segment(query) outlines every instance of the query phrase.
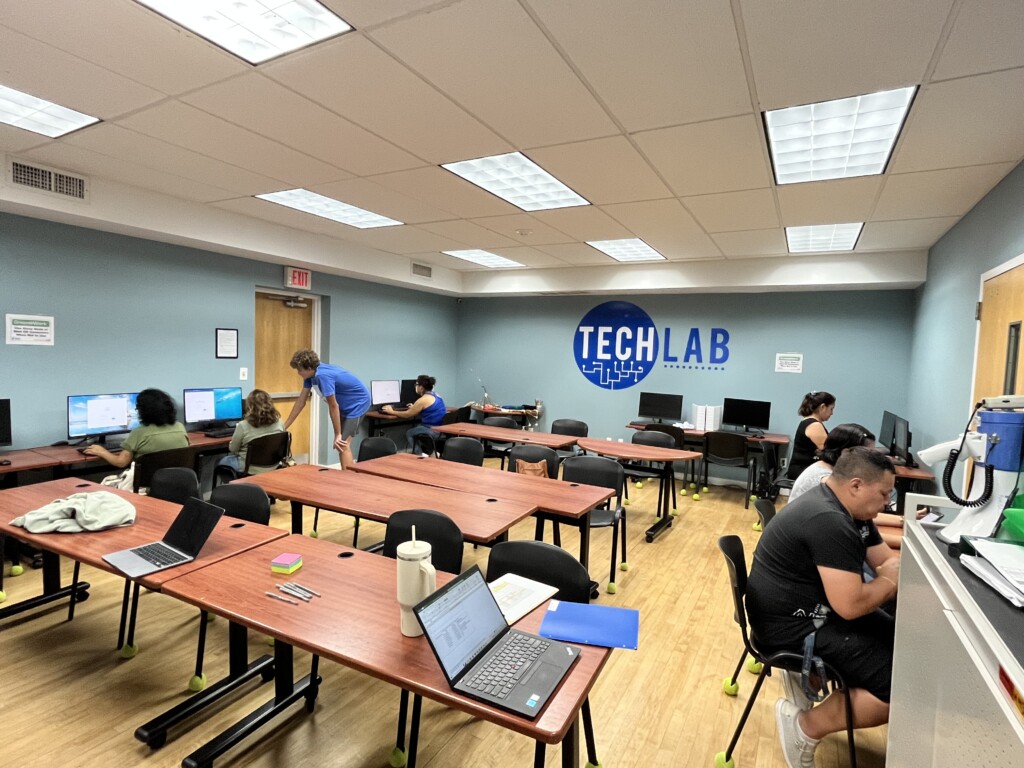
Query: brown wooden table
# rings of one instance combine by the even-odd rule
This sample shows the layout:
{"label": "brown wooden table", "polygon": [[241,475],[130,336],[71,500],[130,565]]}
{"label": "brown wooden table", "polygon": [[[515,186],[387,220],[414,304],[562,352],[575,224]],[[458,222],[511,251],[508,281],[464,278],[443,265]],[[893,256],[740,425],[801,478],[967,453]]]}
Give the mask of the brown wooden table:
{"label": "brown wooden table", "polygon": [[657,520],[645,533],[645,540],[649,543],[673,524],[669,509],[673,486],[672,479],[672,463],[676,461],[690,461],[701,458],[701,452],[640,444],[602,440],[595,438],[579,438],[576,445],[585,451],[617,459],[659,463],[663,465],[659,494]]}
{"label": "brown wooden table", "polygon": [[573,436],[500,427],[493,427],[471,422],[463,422],[454,424],[431,427],[434,431],[454,436],[465,436],[498,442],[540,445],[554,449],[567,448],[576,443],[577,438]]}
{"label": "brown wooden table", "polygon": [[[250,551],[168,582],[164,591],[202,609],[228,618],[237,630],[232,648],[233,666],[241,670],[245,660],[233,657],[245,653],[244,636],[249,628],[275,637],[275,698],[186,758],[183,766],[208,766],[224,751],[303,698],[311,712],[320,682],[315,659],[310,674],[296,683],[293,678],[292,647],[297,647],[534,739],[543,744],[562,743],[562,766],[579,766],[578,712],[610,655],[610,649],[584,646],[581,657],[535,721],[510,714],[456,693],[448,685],[425,637],[409,638],[401,634],[396,592],[396,561],[328,542],[293,536],[283,541]],[[138,739],[149,742],[149,735],[165,735],[168,728],[217,698],[211,695],[225,680],[187,701],[195,706],[185,715],[183,704],[135,731]],[[322,594],[309,602],[292,605],[264,596],[280,581],[293,580]],[[273,554],[282,548],[302,554],[304,566],[292,576],[273,575],[267,565]],[[519,622],[516,627],[536,632],[545,611],[544,605]],[[438,586],[453,577],[438,572]]]}
{"label": "brown wooden table", "polygon": [[415,484],[348,470],[339,470],[307,464],[284,468],[239,479],[233,482],[257,484],[273,497],[291,501],[292,533],[302,534],[303,504],[386,523],[391,514],[399,510],[427,508],[442,512],[453,520],[463,533],[464,539],[476,543],[489,543],[503,535],[511,527],[538,510],[535,502],[501,499],[489,493],[468,493]]}
{"label": "brown wooden table", "polygon": [[933,482],[935,478],[932,472],[922,467],[908,467],[904,465],[895,465],[895,486],[897,494],[896,505],[896,514],[903,515],[905,511],[905,498],[907,493],[914,488],[918,481],[929,481]]}
{"label": "brown wooden table", "polygon": [[6,460],[12,463],[5,465],[0,465],[0,474],[5,474],[28,470],[48,468],[54,465],[52,459],[35,449],[19,449],[0,453],[0,460]]}
{"label": "brown wooden table", "polygon": [[589,557],[589,515],[592,510],[614,495],[611,489],[521,474],[409,454],[397,454],[357,463],[352,467],[355,471],[424,485],[466,492],[485,493],[501,499],[535,504],[539,511],[565,518],[581,530],[580,560],[586,567]]}

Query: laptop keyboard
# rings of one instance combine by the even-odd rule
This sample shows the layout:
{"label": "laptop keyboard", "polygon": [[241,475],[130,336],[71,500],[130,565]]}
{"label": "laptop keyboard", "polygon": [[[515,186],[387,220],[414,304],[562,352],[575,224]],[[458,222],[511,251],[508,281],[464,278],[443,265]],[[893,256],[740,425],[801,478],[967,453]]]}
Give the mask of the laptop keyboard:
{"label": "laptop keyboard", "polygon": [[134,548],[132,551],[136,554],[152,564],[158,566],[167,566],[179,563],[186,562],[188,558],[179,554],[159,543],[154,543]]}
{"label": "laptop keyboard", "polygon": [[548,642],[532,637],[512,633],[507,639],[502,649],[491,657],[486,665],[464,681],[466,686],[481,693],[492,695],[500,699],[504,699],[528,669],[534,660],[550,646]]}

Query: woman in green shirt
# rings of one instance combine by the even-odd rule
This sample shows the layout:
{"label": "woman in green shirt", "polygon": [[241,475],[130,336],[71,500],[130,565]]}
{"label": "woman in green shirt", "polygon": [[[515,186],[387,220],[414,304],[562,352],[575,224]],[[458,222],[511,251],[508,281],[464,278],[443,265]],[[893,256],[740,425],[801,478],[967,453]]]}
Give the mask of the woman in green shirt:
{"label": "woman in green shirt", "polygon": [[[245,418],[236,425],[235,431],[229,444],[229,454],[218,461],[218,466],[229,466],[239,472],[244,471],[248,444],[254,439],[270,434],[285,431],[279,414],[269,394],[262,389],[254,389],[249,394],[244,403]],[[251,467],[248,471],[253,474],[269,471],[276,467]]]}
{"label": "woman in green shirt", "polygon": [[139,393],[136,402],[136,409],[141,425],[130,432],[119,453],[112,453],[101,445],[92,445],[85,449],[85,455],[99,457],[114,467],[123,468],[129,466],[135,458],[150,453],[171,449],[187,447],[189,442],[184,426],[177,420],[177,410],[174,402],[168,394],[158,389],[150,388]]}

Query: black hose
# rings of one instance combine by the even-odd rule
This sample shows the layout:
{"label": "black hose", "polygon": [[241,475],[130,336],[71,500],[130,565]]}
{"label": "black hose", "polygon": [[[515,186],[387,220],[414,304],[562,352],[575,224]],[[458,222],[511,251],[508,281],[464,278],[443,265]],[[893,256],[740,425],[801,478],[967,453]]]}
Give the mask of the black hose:
{"label": "black hose", "polygon": [[942,475],[942,487],[944,492],[949,499],[958,505],[965,508],[976,508],[984,505],[991,499],[994,482],[994,470],[991,464],[985,465],[985,476],[983,492],[978,498],[971,500],[961,499],[953,490],[951,481],[953,476],[960,451],[955,449],[951,451]]}

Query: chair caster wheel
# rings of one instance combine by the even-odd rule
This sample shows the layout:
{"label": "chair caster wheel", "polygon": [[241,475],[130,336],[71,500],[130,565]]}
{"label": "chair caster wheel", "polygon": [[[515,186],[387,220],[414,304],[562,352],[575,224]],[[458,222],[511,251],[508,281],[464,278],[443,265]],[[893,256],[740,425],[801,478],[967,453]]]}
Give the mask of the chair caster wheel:
{"label": "chair caster wheel", "polygon": [[197,692],[203,690],[205,687],[207,682],[207,678],[205,674],[193,675],[188,684],[188,689],[193,692]]}
{"label": "chair caster wheel", "polygon": [[756,675],[760,674],[763,668],[763,664],[753,658],[749,658],[746,663],[746,667],[748,671],[752,674]]}
{"label": "chair caster wheel", "polygon": [[392,768],[403,768],[407,763],[407,755],[405,751],[395,747],[391,752],[388,762]]}
{"label": "chair caster wheel", "polygon": [[24,571],[24,567],[20,564],[12,564],[10,572],[10,576],[14,577],[22,575]]}
{"label": "chair caster wheel", "polygon": [[139,645],[123,645],[120,650],[120,655],[122,659],[129,659],[134,658],[137,654],[139,649]]}
{"label": "chair caster wheel", "polygon": [[731,758],[727,760],[725,756],[725,752],[720,752],[715,755],[715,768],[735,768],[735,761]]}
{"label": "chair caster wheel", "polygon": [[725,694],[733,697],[738,694],[739,686],[738,682],[734,682],[731,678],[728,677],[723,680],[722,689]]}

